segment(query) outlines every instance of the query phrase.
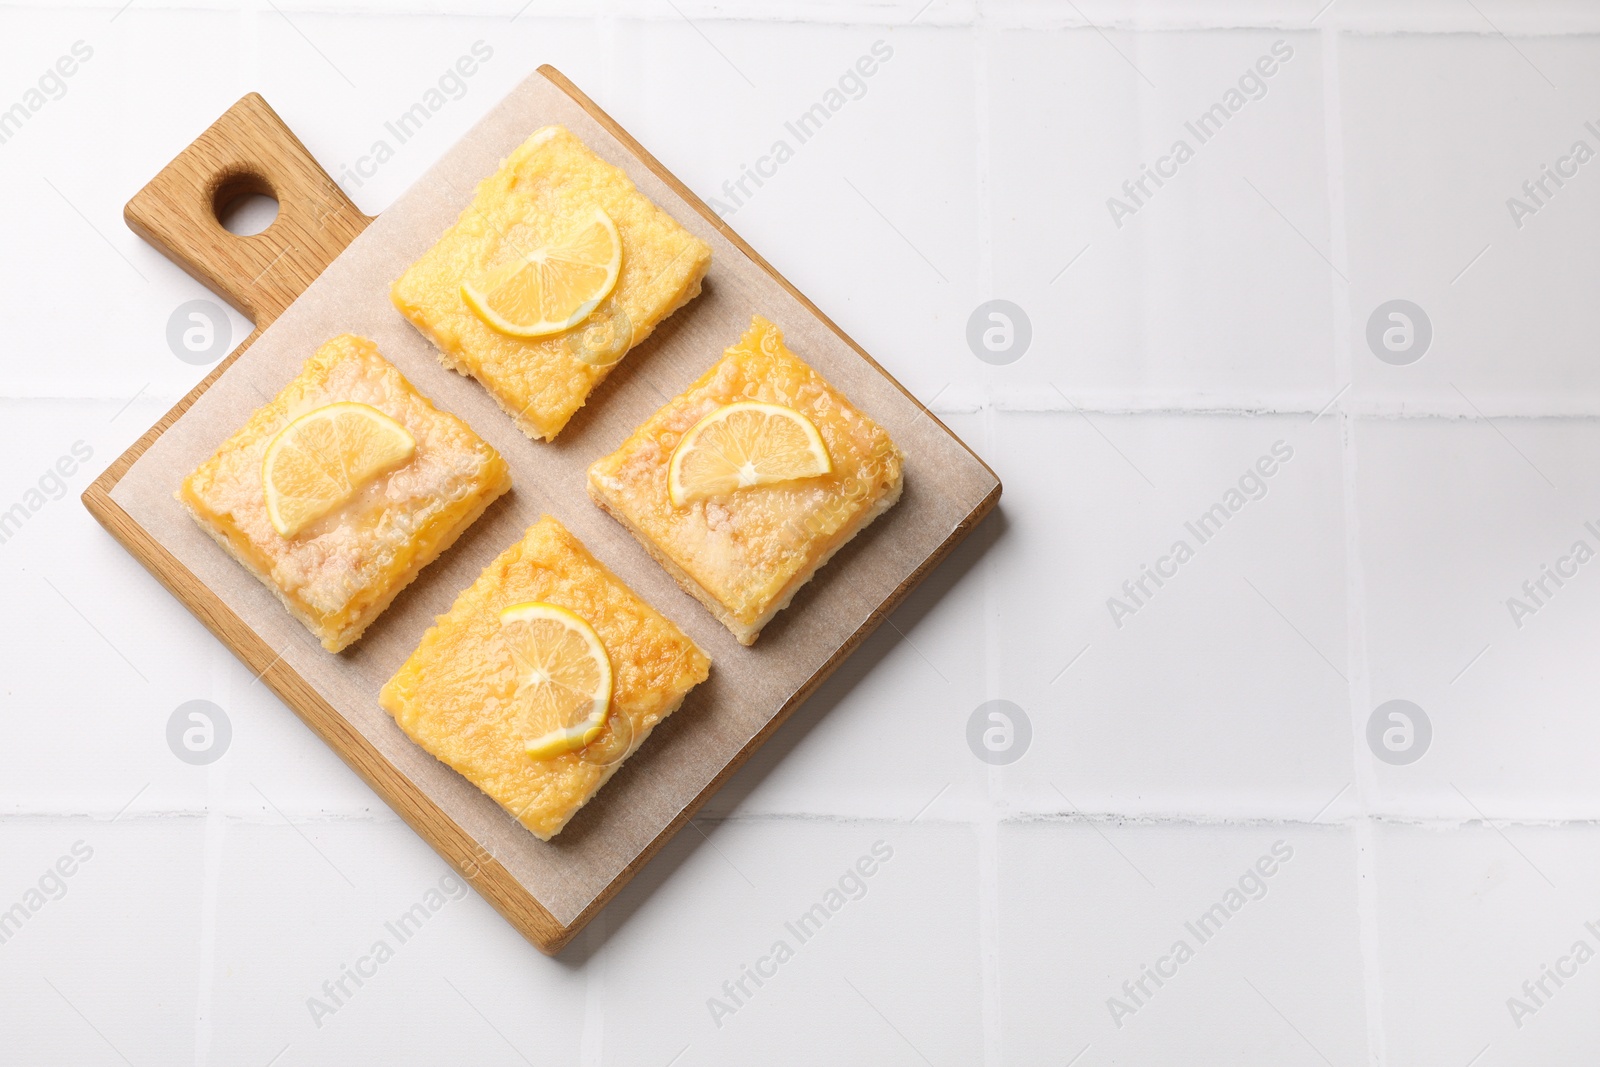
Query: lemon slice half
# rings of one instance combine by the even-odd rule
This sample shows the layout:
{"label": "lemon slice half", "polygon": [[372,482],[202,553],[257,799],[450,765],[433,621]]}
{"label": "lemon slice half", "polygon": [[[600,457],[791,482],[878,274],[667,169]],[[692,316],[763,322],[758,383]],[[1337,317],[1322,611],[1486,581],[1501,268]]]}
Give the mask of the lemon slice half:
{"label": "lemon slice half", "polygon": [[378,476],[407,462],[415,452],[415,441],[409,432],[391,417],[365,403],[341,402],[315,409],[296,418],[272,439],[263,458],[262,475],[267,513],[275,529],[284,537],[291,537],[349,500],[360,488]]}
{"label": "lemon slice half", "polygon": [[743,401],[723,406],[701,419],[682,436],[670,459],[668,473],[669,496],[676,507],[746,488],[774,484],[831,473],[831,459],[815,425],[804,414],[783,406],[761,402]]}
{"label": "lemon slice half", "polygon": [[519,679],[515,697],[520,730],[528,757],[543,760],[583,747],[601,734],[612,698],[613,670],[601,640],[587,621],[567,609],[545,602],[529,602],[508,607],[500,613],[501,634],[512,653]]}
{"label": "lemon slice half", "polygon": [[538,338],[563,332],[583,322],[614,289],[620,270],[622,251],[618,231],[606,211],[595,207],[590,217],[559,241],[521,254],[477,279],[463,283],[460,291],[465,302],[479,318],[498,332],[518,338]]}

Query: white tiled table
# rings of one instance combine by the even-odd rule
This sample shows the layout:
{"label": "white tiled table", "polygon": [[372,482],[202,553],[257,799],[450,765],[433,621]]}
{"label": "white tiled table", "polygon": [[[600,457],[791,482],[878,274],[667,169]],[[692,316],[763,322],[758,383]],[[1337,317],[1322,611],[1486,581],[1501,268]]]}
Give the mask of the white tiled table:
{"label": "white tiled table", "polygon": [[[1600,906],[1599,559],[1582,565],[1517,624],[1506,604],[1581,541],[1600,549],[1600,384],[1594,311],[1600,278],[1600,157],[1583,165],[1517,225],[1506,202],[1600,127],[1600,7],[1567,2],[1164,0],[1135,4],[662,0],[444,5],[207,4],[174,11],[135,0],[125,8],[11,7],[0,14],[0,112],[79,42],[93,54],[0,147],[0,292],[9,349],[0,378],[0,508],[25,512],[0,544],[6,639],[0,643],[0,1063],[1074,1064],[1594,1064],[1600,968]],[[205,291],[121,225],[128,196],[240,94],[260,90],[336,176],[478,40],[493,58],[352,196],[376,214],[534,65],[554,62],[625,125],[985,457],[1007,485],[1001,507],[557,960],[543,959],[473,894],[449,897],[403,945],[386,927],[442,883],[444,864],[98,527],[75,501],[83,486],[205,372],[168,349],[167,317]],[[893,55],[773,177],[734,204],[723,191],[879,40]],[[1394,298],[1422,306],[1434,337],[1421,361],[1393,366],[1368,348],[1368,316]],[[990,365],[967,346],[968,315],[992,297],[1023,307],[1033,342],[1015,363]],[[223,707],[233,736],[220,760],[194,767],[168,749],[167,719],[194,698]],[[1368,744],[1368,716],[1394,698],[1423,707],[1433,734],[1420,761],[1385,763]],[[968,748],[968,717],[994,698],[1023,708],[1032,737],[1020,760],[992,766]],[[1204,145],[1184,129],[1276,48],[1289,55]],[[1212,538],[1186,530],[1276,447],[1292,452]],[[1117,225],[1106,202],[1182,137],[1196,150]],[[1107,605],[1182,538],[1196,551],[1116,618]],[[395,952],[335,1005],[324,989],[383,938]],[[843,905],[804,944],[788,927],[844,879]],[[782,939],[794,950],[761,985],[727,992]],[[1220,902],[1228,918],[1203,938],[1190,928]]]}

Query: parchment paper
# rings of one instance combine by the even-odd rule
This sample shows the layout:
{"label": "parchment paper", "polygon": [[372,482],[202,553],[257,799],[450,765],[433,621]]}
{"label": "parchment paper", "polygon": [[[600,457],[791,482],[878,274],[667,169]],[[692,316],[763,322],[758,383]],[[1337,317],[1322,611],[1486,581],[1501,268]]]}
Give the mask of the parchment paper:
{"label": "parchment paper", "polygon": [[[994,487],[995,479],[952,438],[746,257],[553,83],[537,72],[521,84],[364,233],[128,471],[111,493],[114,500],[199,578],[404,774],[498,859],[560,923],[568,926],[676,816]],[[632,588],[686,631],[713,659],[711,674],[552,843],[541,843],[463,778],[410,741],[378,705],[376,693],[418,643],[424,631],[488,562],[546,512],[558,518]],[[368,336],[426,397],[462,417],[507,458],[515,487],[405,592],[351,650],[327,654],[266,590],[206,536],[172,497],[179,482],[296,373],[320,343],[345,331]],[[757,311],[779,324],[790,347],[888,430],[907,456],[904,496],[842,553],[745,649],[657,565],[622,527],[588,501],[585,469],[712,364],[741,334]],[[712,246],[715,256],[701,296],[662,324],[648,341],[627,356],[552,444],[527,439],[476,382],[441,367],[431,345],[392,307],[388,287],[460,214],[478,182],[537,127],[563,123],[601,156],[622,168],[647,196]]]}

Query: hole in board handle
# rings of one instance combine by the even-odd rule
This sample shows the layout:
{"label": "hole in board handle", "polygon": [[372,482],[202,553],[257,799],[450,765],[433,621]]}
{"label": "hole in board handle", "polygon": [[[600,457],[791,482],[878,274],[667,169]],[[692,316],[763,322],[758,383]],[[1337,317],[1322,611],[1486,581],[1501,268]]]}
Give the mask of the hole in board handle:
{"label": "hole in board handle", "polygon": [[263,232],[275,222],[279,213],[279,203],[270,184],[259,175],[245,173],[229,176],[219,182],[212,197],[212,207],[219,224],[227,231],[237,236],[252,236]]}

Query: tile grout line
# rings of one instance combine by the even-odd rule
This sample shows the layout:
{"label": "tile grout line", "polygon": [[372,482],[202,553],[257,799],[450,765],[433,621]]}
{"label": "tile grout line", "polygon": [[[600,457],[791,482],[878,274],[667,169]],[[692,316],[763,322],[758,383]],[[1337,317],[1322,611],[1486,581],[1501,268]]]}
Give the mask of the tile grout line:
{"label": "tile grout line", "polygon": [[213,1021],[216,986],[215,962],[223,852],[227,833],[226,816],[220,809],[220,801],[226,795],[225,775],[220,762],[208,769],[208,793],[215,802],[205,818],[202,851],[202,876],[200,894],[198,973],[195,1024],[195,1066],[204,1067],[209,1063],[214,1029]]}
{"label": "tile grout line", "polygon": [[[1309,11],[1290,16],[1245,12],[1237,5],[1224,2],[1156,7],[1134,5],[1133,14],[1100,15],[1096,21],[1042,4],[1010,5],[995,25],[1009,31],[1111,30],[1149,33],[1204,32],[1222,30],[1277,32],[1306,30]],[[918,16],[917,25],[946,30],[969,28],[978,20],[977,4],[934,5],[922,0],[909,0],[865,7],[865,14],[836,2],[809,2],[778,4],[757,14],[747,10],[731,11],[724,5],[702,0],[678,4],[689,17],[737,25],[783,26],[790,25],[843,29],[880,26]],[[1357,33],[1381,35],[1415,34],[1496,36],[1467,10],[1443,16],[1424,13],[1407,18],[1343,12],[1346,28]],[[1524,20],[1507,31],[1515,38],[1540,37],[1564,38],[1594,34],[1600,26],[1589,14],[1576,19],[1568,12],[1562,22],[1537,10],[1519,13]],[[402,14],[426,16],[446,13],[491,18],[503,7],[480,2],[451,9],[443,5],[413,7]],[[621,17],[647,24],[681,18],[658,5],[635,0],[626,5]],[[581,19],[588,9],[570,2],[548,5],[543,17],[553,20]],[[382,11],[378,8],[357,6],[348,10],[360,15]]]}
{"label": "tile grout line", "polygon": [[[228,828],[227,814],[224,808],[227,796],[228,760],[222,759],[205,767],[207,797],[201,851],[201,878],[199,906],[199,947],[197,965],[194,1050],[194,1067],[207,1067],[212,1057],[215,1003],[219,988],[216,971],[216,951],[223,858]],[[259,18],[254,10],[236,12],[235,16],[237,39],[245,61],[236,65],[246,92],[259,73]],[[218,659],[214,653],[210,658],[213,692],[220,684],[231,697],[236,695],[232,682],[236,677],[231,658]]]}
{"label": "tile grout line", "polygon": [[[1386,1058],[1381,959],[1374,846],[1376,825],[1370,815],[1375,785],[1371,762],[1362,757],[1365,733],[1365,708],[1370,704],[1371,684],[1366,642],[1364,585],[1359,524],[1355,443],[1357,416],[1345,407],[1336,413],[1340,444],[1345,563],[1347,695],[1351,729],[1351,756],[1358,812],[1352,827],[1356,904],[1367,1031],[1367,1057],[1370,1067],[1384,1067]],[[1328,178],[1330,253],[1347,279],[1350,272],[1343,152],[1339,30],[1327,24],[1318,30],[1323,76],[1324,145]],[[1336,385],[1343,391],[1353,383],[1355,362],[1351,325],[1352,303],[1348,281],[1329,281],[1332,296]]]}
{"label": "tile grout line", "polygon": [[[980,1008],[984,1067],[1000,1067],[1004,1062],[1003,1006],[1001,1001],[999,835],[1000,812],[996,802],[1004,803],[1003,767],[987,767],[987,802],[978,830],[978,938],[980,977]],[[978,286],[984,300],[994,296],[993,212],[991,202],[991,141],[989,67],[990,30],[980,5],[975,5],[970,42],[973,53],[974,152]],[[984,693],[987,700],[1003,695],[998,661],[1001,633],[993,567],[983,567],[983,649]],[[981,419],[981,432],[986,453],[993,455],[994,410],[985,390],[985,404]]]}
{"label": "tile grout line", "polygon": [[1386,1057],[1376,859],[1377,820],[1371,816],[1371,804],[1377,783],[1371,761],[1363,756],[1366,717],[1362,710],[1371,704],[1371,683],[1366,644],[1364,578],[1359,555],[1359,520],[1356,513],[1354,423],[1342,415],[1340,422],[1344,463],[1347,589],[1347,617],[1350,624],[1348,657],[1350,678],[1352,747],[1358,813],[1352,827],[1356,854],[1356,904],[1368,1027],[1368,1054],[1371,1067],[1384,1067]]}
{"label": "tile grout line", "polygon": [[[1482,817],[1472,813],[1459,817],[1368,812],[1340,819],[1307,819],[1303,810],[1295,815],[1236,814],[1220,816],[1206,813],[1152,813],[1079,808],[1074,810],[1021,808],[993,820],[999,825],[1025,825],[1049,820],[1074,824],[1201,829],[1218,827],[1355,828],[1359,822],[1432,831],[1449,831],[1483,825]],[[922,797],[907,796],[899,806],[903,812],[863,815],[796,811],[697,816],[696,822],[715,826],[798,822],[845,826],[902,827],[914,824],[902,810]],[[1502,828],[1523,829],[1600,828],[1600,816],[1574,816],[1566,815],[1522,816],[1497,814],[1491,821]],[[376,818],[366,815],[331,815],[324,809],[301,811],[291,808],[280,809],[299,826],[362,823],[397,827],[405,824],[400,817]],[[35,810],[23,812],[0,812],[0,822],[87,820],[94,823],[110,822],[113,814]],[[948,800],[940,805],[943,817],[924,816],[915,820],[915,824],[971,828],[985,821],[983,810],[968,812]],[[145,811],[115,819],[120,824],[206,819],[211,809],[184,810]],[[242,826],[283,825],[281,818],[252,820],[234,813],[222,812],[224,818]]]}
{"label": "tile grout line", "polygon": [[[228,826],[224,806],[227,796],[228,760],[217,760],[204,768],[207,802],[202,831],[198,966],[196,993],[194,1067],[206,1067],[210,1061],[214,1032],[214,1005],[217,992],[216,973],[216,948],[223,856]],[[211,655],[210,660],[211,692],[216,692],[219,686],[226,687],[230,704],[235,694],[230,682],[237,675],[229,664]]]}

